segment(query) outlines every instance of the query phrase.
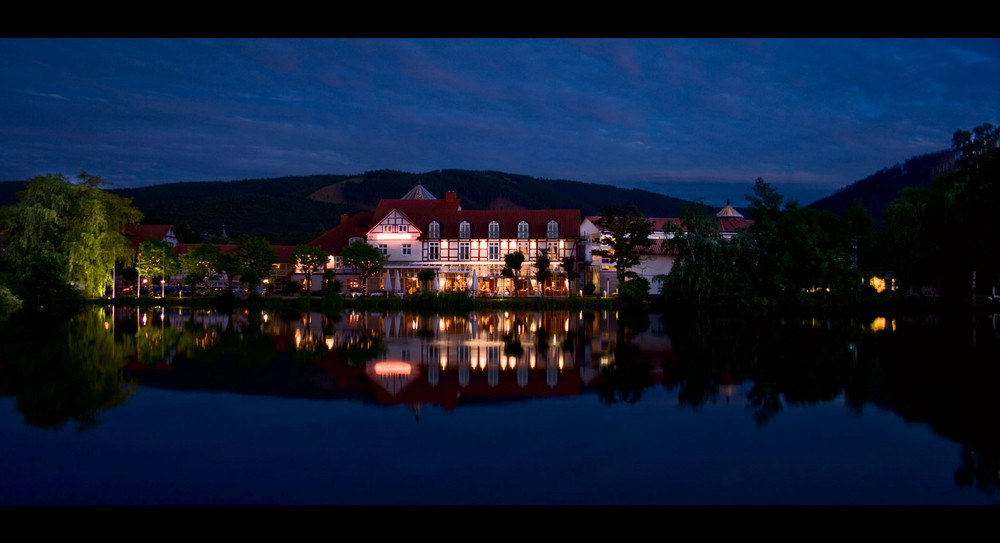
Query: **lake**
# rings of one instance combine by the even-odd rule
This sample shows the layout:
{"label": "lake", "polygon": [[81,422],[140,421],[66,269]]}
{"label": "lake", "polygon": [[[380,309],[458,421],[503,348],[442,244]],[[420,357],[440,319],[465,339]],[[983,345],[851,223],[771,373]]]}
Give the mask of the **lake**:
{"label": "lake", "polygon": [[753,318],[604,311],[486,311],[456,315],[345,312],[335,317],[319,313],[89,308],[71,319],[17,317],[0,324],[0,504],[996,504],[1000,458],[999,412],[994,391],[1000,377],[997,315],[886,315],[830,318],[775,316]]}

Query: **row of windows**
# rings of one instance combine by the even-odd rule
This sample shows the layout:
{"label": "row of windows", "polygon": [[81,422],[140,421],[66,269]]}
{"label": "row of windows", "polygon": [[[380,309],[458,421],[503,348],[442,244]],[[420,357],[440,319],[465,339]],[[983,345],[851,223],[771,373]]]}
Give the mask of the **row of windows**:
{"label": "row of windows", "polygon": [[[428,245],[428,260],[434,261],[440,259],[440,243],[431,241]],[[500,242],[489,242],[488,247],[488,260],[500,260]],[[459,260],[469,260],[471,255],[471,248],[469,242],[459,242]],[[517,250],[526,255],[528,254],[528,243],[518,243]],[[547,250],[554,259],[558,256],[558,250],[553,246]],[[404,246],[404,254],[409,254],[408,246]]]}
{"label": "row of windows", "polygon": [[[559,238],[559,226],[557,222],[553,220],[547,224],[546,233],[546,238]],[[491,221],[488,226],[488,238],[493,239],[500,239],[500,224],[496,221]],[[467,221],[463,221],[459,226],[459,239],[469,239],[471,236],[471,224]],[[441,237],[440,230],[440,223],[433,221],[429,224],[428,235],[429,239],[438,239]],[[529,226],[526,221],[522,221],[518,224],[517,233],[517,238],[521,239],[525,239],[529,238]]]}

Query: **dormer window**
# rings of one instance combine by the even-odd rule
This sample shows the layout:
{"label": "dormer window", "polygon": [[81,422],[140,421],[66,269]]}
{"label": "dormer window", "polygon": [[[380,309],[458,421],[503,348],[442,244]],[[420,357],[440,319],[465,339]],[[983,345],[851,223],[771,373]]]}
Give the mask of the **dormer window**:
{"label": "dormer window", "polygon": [[548,223],[546,231],[547,233],[547,238],[559,238],[559,226],[557,222],[553,220]]}
{"label": "dormer window", "polygon": [[493,239],[499,239],[500,235],[500,226],[497,221],[493,221],[489,223],[488,230],[488,238]]}
{"label": "dormer window", "polygon": [[459,226],[459,238],[464,239],[469,239],[471,236],[471,227],[469,222],[463,221]]}
{"label": "dormer window", "polygon": [[529,236],[529,227],[527,221],[522,221],[518,224],[517,233],[517,237],[520,239],[527,239]]}
{"label": "dormer window", "polygon": [[429,224],[428,233],[428,237],[431,239],[440,239],[440,225],[437,221],[433,221]]}

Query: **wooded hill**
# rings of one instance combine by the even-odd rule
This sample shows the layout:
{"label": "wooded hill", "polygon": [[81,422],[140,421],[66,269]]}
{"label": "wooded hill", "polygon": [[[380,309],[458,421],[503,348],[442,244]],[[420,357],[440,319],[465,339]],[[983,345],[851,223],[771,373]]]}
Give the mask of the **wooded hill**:
{"label": "wooded hill", "polygon": [[[419,182],[439,199],[449,190],[456,190],[464,209],[579,208],[583,216],[599,214],[600,208],[606,205],[624,206],[635,205],[647,216],[678,216],[682,207],[693,202],[639,189],[624,189],[606,185],[563,180],[551,180],[492,171],[440,170],[417,174],[388,170],[377,170],[358,175],[313,175],[221,182],[191,182],[166,184],[134,189],[117,189],[113,192],[133,199],[133,204],[145,214],[145,223],[174,224],[183,241],[191,242],[222,234],[223,226],[230,239],[245,235],[263,236],[275,244],[305,243],[339,223],[341,214],[373,209],[381,198],[399,198]],[[879,225],[883,224],[882,211],[907,186],[927,187],[933,178],[954,168],[955,151],[947,150],[916,157],[882,170],[808,206],[841,214],[853,200],[860,199]],[[0,206],[14,204],[25,182],[0,183]]]}
{"label": "wooded hill", "polygon": [[196,242],[202,235],[219,236],[224,224],[228,238],[236,238],[242,235],[262,236],[276,244],[305,243],[339,223],[341,213],[351,214],[364,210],[373,210],[381,198],[399,198],[419,182],[436,197],[443,198],[448,189],[456,191],[464,209],[579,208],[582,215],[597,215],[603,205],[629,206],[634,204],[648,216],[677,216],[681,208],[691,202],[648,191],[561,180],[549,180],[520,175],[489,171],[441,170],[418,174],[379,169],[356,176],[336,175],[317,175],[221,182],[196,182],[167,184],[135,189],[120,189],[113,192],[133,199],[133,204],[145,214],[146,223],[177,224],[180,237]]}

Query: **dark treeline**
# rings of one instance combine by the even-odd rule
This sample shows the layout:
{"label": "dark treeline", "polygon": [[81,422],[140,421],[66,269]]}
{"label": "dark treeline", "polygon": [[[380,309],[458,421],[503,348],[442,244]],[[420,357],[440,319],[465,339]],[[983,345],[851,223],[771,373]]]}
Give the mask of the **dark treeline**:
{"label": "dark treeline", "polygon": [[678,252],[678,261],[668,276],[662,277],[664,298],[682,306],[716,306],[736,309],[780,305],[850,305],[873,300],[877,289],[870,284],[872,276],[884,281],[894,295],[926,294],[946,300],[971,301],[977,296],[993,297],[1000,274],[1000,240],[993,234],[992,220],[999,203],[996,178],[1000,172],[999,129],[987,123],[970,131],[958,130],[952,138],[958,166],[934,179],[927,187],[908,187],[884,209],[885,225],[879,228],[859,199],[854,201],[842,214],[800,206],[796,201],[789,202],[760,177],[747,197],[754,225],[727,241],[721,237],[714,216],[695,206],[682,212],[683,231],[678,227],[668,249]]}

